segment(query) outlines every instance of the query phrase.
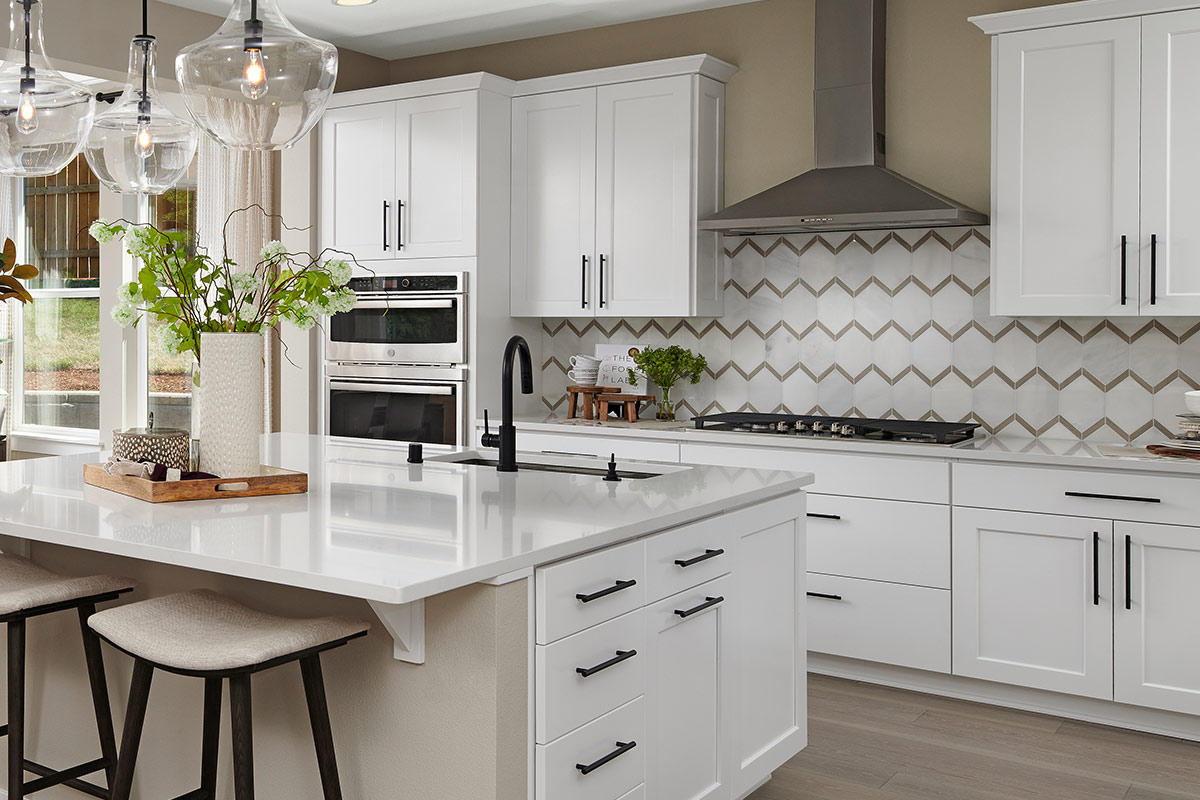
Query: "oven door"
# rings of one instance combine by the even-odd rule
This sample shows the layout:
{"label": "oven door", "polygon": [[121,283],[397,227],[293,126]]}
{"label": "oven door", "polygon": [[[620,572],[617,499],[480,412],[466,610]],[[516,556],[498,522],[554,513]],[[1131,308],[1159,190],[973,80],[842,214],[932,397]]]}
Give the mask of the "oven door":
{"label": "oven door", "polygon": [[413,381],[377,381],[339,377],[327,378],[326,413],[326,432],[332,436],[402,442],[417,442],[458,446],[463,435],[464,401],[464,384],[456,381],[435,382]]}
{"label": "oven door", "polygon": [[327,326],[326,359],[331,361],[418,364],[462,364],[466,363],[465,296],[460,294],[417,298],[384,298],[378,295],[361,295],[355,309],[332,316]]}

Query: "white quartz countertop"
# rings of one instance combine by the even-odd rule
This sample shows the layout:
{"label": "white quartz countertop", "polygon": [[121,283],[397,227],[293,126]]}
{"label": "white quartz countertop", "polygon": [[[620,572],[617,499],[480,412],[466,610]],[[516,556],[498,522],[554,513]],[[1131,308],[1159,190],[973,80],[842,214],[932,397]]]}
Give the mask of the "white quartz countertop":
{"label": "white quartz countertop", "polygon": [[973,441],[955,446],[806,438],[760,434],[697,430],[691,422],[660,422],[646,419],[632,424],[613,419],[603,422],[542,417],[528,417],[516,421],[518,429],[545,433],[599,435],[687,443],[780,448],[811,451],[930,458],[951,461],[1001,462],[1047,466],[1167,473],[1200,476],[1200,460],[1157,457],[1142,448],[1077,441],[1014,436],[977,436]]}
{"label": "white quartz countertop", "polygon": [[[83,484],[83,465],[97,456],[69,456],[0,463],[0,534],[389,603],[405,603],[801,490],[813,481],[811,474],[704,467],[674,469],[656,478],[608,483],[595,476],[529,471],[501,474],[493,468],[427,461],[421,465],[406,464],[407,447],[291,434],[272,434],[263,438],[263,464],[308,472],[309,492],[303,495],[151,504]],[[426,447],[426,459],[451,453],[451,448]],[[625,462],[621,469],[637,469],[636,462]]]}

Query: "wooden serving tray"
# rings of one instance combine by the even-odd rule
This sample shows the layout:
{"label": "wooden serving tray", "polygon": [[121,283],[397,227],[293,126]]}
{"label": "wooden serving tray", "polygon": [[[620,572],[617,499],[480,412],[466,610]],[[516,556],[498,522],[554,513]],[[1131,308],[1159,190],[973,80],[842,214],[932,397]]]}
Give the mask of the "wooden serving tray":
{"label": "wooden serving tray", "polygon": [[156,482],[141,477],[112,475],[105,471],[101,464],[84,464],[84,480],[86,484],[125,495],[151,503],[282,495],[306,493],[308,489],[308,473],[267,466],[261,466],[262,474],[249,477]]}
{"label": "wooden serving tray", "polygon": [[1148,445],[1146,450],[1158,456],[1184,458],[1191,459],[1200,459],[1200,451],[1181,448],[1177,448],[1165,445]]}

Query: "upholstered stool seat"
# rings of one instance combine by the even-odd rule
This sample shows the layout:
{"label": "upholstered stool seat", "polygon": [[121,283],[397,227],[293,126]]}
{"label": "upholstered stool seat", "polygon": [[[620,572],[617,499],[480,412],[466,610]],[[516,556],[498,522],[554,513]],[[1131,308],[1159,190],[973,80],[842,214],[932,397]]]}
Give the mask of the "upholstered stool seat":
{"label": "upholstered stool seat", "polygon": [[[7,628],[7,677],[8,723],[0,729],[0,735],[7,735],[8,775],[7,800],[23,800],[27,795],[55,786],[62,785],[99,797],[107,797],[109,790],[85,780],[84,776],[104,771],[109,788],[113,785],[117,764],[117,752],[100,642],[87,623],[99,602],[112,600],[134,588],[134,582],[126,578],[105,575],[78,577],[64,576],[45,569],[24,558],[9,554],[0,554],[0,620]],[[25,731],[26,635],[28,619],[66,610],[75,610],[78,615],[102,757],[65,769],[57,770],[25,758]],[[24,779],[27,772],[39,776],[29,782]]]}
{"label": "upholstered stool seat", "polygon": [[190,673],[235,671],[253,667],[365,633],[369,626],[358,620],[336,617],[296,619],[267,614],[245,606],[215,592],[199,590],[156,598],[103,611],[90,618],[90,625],[101,637],[131,655],[167,669]]}
{"label": "upholstered stool seat", "polygon": [[299,661],[325,800],[342,800],[319,655],[367,633],[369,626],[361,621],[340,617],[296,619],[267,614],[245,606],[212,591],[200,590],[152,599],[109,610],[90,617],[93,632],[134,658],[134,668],[118,763],[112,785],[111,800],[128,800],[155,668],[205,679],[200,788],[183,796],[189,800],[214,800],[215,794],[223,681],[229,681],[235,800],[254,800],[251,675],[292,662]]}

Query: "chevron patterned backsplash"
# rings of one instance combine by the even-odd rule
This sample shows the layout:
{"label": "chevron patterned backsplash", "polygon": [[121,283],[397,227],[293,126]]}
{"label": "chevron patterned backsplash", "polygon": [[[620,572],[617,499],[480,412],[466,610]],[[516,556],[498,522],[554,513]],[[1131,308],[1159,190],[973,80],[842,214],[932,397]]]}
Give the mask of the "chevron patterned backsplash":
{"label": "chevron patterned backsplash", "polygon": [[1200,388],[1200,319],[1096,319],[1003,318],[990,316],[988,227],[863,233],[726,238],[727,279],[724,316],[718,319],[543,320],[542,400],[549,410],[565,413],[568,358],[602,343],[678,344],[705,354],[710,372],[699,385],[682,387],[681,415],[740,410],[980,422],[988,432],[1095,441],[1155,441],[1177,429],[1175,415],[1184,411],[1183,392]]}

